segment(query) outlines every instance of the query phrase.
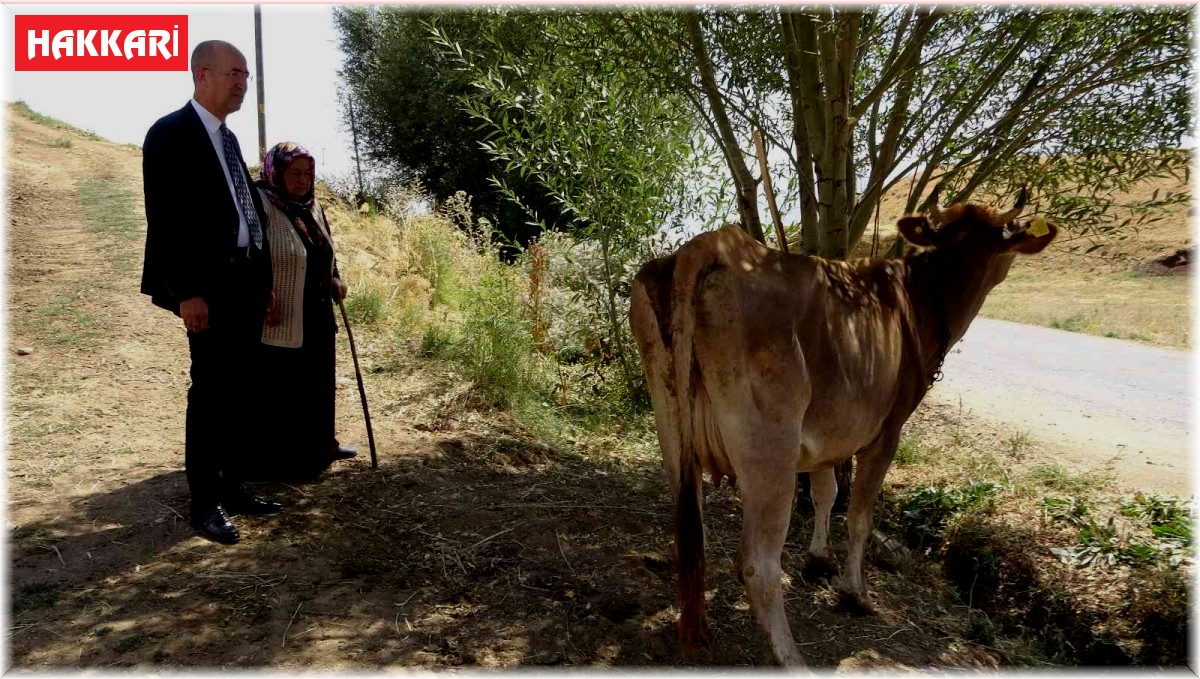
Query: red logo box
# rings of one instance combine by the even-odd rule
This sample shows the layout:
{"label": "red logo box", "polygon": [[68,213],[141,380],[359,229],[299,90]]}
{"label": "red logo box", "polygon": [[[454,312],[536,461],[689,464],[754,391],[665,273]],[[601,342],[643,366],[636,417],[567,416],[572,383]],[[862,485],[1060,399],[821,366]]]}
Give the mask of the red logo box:
{"label": "red logo box", "polygon": [[189,58],[187,15],[15,15],[15,71],[187,71]]}

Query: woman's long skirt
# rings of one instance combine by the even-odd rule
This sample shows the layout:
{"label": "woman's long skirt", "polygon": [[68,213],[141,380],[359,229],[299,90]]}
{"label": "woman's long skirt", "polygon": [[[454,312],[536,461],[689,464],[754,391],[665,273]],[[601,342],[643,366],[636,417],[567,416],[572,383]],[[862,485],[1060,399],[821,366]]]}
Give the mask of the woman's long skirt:
{"label": "woman's long skirt", "polygon": [[298,480],[315,478],[331,464],[335,445],[334,418],[335,378],[335,324],[331,302],[327,298],[305,303],[303,345],[299,348],[283,348],[261,344],[261,380],[263,413],[258,454],[248,461],[247,480]]}

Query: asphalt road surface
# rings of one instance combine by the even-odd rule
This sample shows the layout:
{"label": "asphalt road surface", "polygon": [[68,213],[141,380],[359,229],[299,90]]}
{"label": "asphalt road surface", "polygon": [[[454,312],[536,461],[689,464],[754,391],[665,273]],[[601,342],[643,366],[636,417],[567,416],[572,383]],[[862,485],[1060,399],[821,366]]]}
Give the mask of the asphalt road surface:
{"label": "asphalt road surface", "polygon": [[1140,345],[1131,342],[977,317],[962,340],[946,356],[943,379],[930,393],[930,398],[954,404],[960,403],[972,413],[1030,434],[1047,458],[1077,472],[1110,465],[1120,487],[1185,496],[1192,494],[1189,436],[1192,405],[1189,352]]}

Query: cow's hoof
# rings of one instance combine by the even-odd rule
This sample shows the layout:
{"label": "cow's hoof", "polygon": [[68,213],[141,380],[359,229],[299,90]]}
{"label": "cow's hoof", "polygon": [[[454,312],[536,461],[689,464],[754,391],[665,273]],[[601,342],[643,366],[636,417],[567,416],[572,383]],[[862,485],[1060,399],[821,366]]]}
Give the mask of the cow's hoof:
{"label": "cow's hoof", "polygon": [[790,652],[783,655],[776,654],[775,659],[779,666],[791,670],[805,670],[808,666],[803,656],[794,647]]}
{"label": "cow's hoof", "polygon": [[839,591],[838,603],[840,609],[852,615],[865,616],[875,615],[875,611],[874,607],[865,595],[861,595],[857,593],[845,591]]}
{"label": "cow's hoof", "polygon": [[830,558],[809,554],[806,558],[801,571],[805,580],[812,582],[823,580],[831,580],[836,573],[836,563]]}

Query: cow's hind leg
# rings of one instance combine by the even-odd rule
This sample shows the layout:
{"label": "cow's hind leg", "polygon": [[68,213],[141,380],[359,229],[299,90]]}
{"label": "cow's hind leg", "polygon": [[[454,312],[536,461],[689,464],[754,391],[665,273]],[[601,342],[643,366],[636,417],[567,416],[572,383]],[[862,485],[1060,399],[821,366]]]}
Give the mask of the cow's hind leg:
{"label": "cow's hind leg", "polygon": [[787,534],[790,519],[792,499],[795,489],[795,478],[793,472],[776,473],[768,466],[763,466],[752,478],[742,477],[740,481],[743,503],[743,529],[740,548],[742,576],[756,619],[768,638],[777,661],[783,666],[801,666],[805,663],[796,646],[789,627],[782,595],[781,553]]}
{"label": "cow's hind leg", "polygon": [[848,515],[848,553],[839,587],[841,605],[854,612],[871,614],[875,611],[869,600],[863,574],[863,563],[866,545],[871,532],[873,507],[895,452],[899,437],[899,427],[886,427],[874,443],[859,453],[857,469]]}
{"label": "cow's hind leg", "polygon": [[829,548],[829,523],[831,511],[836,497],[838,488],[834,468],[829,468],[810,473],[811,493],[814,510],[814,521],[813,532],[807,557],[803,569],[804,577],[809,580],[829,578],[836,573],[836,566]]}

